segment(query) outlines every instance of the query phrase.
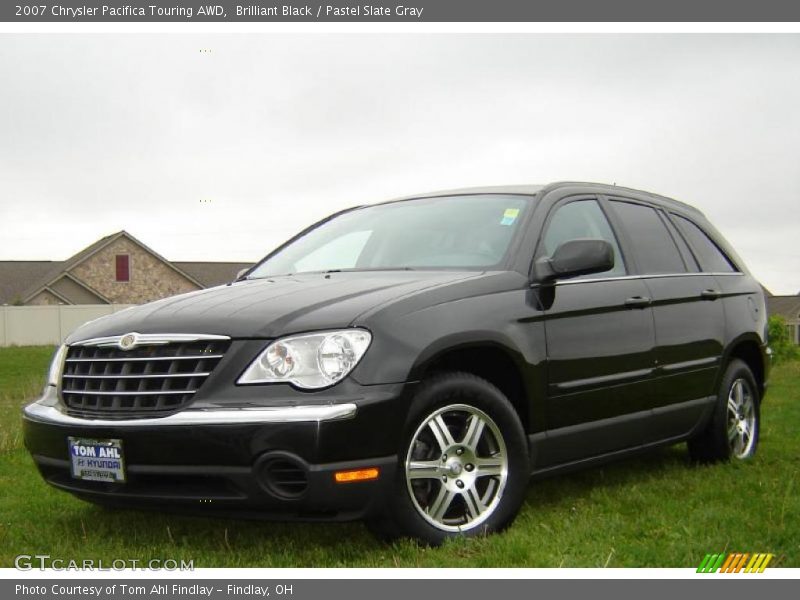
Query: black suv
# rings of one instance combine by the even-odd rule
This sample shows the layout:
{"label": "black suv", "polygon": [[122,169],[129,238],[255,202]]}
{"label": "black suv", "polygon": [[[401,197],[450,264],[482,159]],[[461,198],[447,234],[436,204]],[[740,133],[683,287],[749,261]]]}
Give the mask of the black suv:
{"label": "black suv", "polygon": [[728,244],[696,208],[659,196],[614,186],[562,182],[553,185],[473,189],[424,195],[340,212],[303,231],[230,284],[157,301],[88,323],[73,333],[55,355],[43,397],[24,409],[25,441],[41,473],[49,484],[97,504],[216,508],[230,513],[313,520],[366,519],[376,531],[437,543],[450,536],[498,530],[510,523],[521,506],[530,477],[593,464],[658,446],[686,441],[693,460],[747,459],[755,453],[759,432],[759,410],[769,370],[763,290]]}

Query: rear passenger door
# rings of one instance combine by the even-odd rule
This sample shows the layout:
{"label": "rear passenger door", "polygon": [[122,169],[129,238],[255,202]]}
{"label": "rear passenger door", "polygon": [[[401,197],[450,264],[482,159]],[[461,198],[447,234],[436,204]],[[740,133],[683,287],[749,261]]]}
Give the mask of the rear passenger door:
{"label": "rear passenger door", "polygon": [[735,256],[728,256],[708,233],[715,231],[702,219],[692,220],[686,216],[670,213],[671,219],[691,249],[702,271],[708,275],[713,277],[722,295],[721,301],[725,315],[726,326],[725,349],[729,348],[733,340],[739,339],[743,335],[749,335],[753,332],[765,331],[766,309],[764,302],[763,290],[755,279],[745,275],[737,265]]}
{"label": "rear passenger door", "polygon": [[654,392],[649,401],[655,415],[645,433],[651,442],[687,434],[701,418],[712,394],[722,354],[725,334],[725,320],[718,286],[713,276],[702,272],[684,240],[661,208],[623,198],[610,198],[609,203],[613,216],[623,233],[637,270],[649,291],[655,327],[655,353]]}

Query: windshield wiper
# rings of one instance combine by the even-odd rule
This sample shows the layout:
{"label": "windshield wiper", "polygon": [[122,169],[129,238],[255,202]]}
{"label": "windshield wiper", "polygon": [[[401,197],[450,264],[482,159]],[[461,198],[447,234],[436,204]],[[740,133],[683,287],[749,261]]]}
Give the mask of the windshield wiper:
{"label": "windshield wiper", "polygon": [[273,274],[261,276],[248,276],[242,280],[254,280],[267,279],[277,277],[289,277],[299,275],[328,274],[337,273],[362,272],[393,271],[416,271],[415,267],[377,267],[375,268],[350,268],[334,269],[314,271],[304,271],[280,274]]}
{"label": "windshield wiper", "polygon": [[386,271],[414,271],[415,269],[411,267],[376,267],[374,268],[353,268],[335,269],[331,269],[323,271],[324,274],[334,273],[349,272],[363,272]]}

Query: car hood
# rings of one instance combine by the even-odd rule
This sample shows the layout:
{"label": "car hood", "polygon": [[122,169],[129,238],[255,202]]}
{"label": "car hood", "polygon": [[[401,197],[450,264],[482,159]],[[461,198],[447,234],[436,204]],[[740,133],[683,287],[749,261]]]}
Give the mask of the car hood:
{"label": "car hood", "polygon": [[270,338],[291,333],[351,325],[364,312],[426,290],[481,276],[480,272],[404,271],[381,271],[377,272],[357,272],[321,273],[248,280],[168,298],[122,311],[85,324],[67,338],[67,343],[103,336],[122,335],[129,332],[148,333],[197,333],[225,335],[235,338]]}

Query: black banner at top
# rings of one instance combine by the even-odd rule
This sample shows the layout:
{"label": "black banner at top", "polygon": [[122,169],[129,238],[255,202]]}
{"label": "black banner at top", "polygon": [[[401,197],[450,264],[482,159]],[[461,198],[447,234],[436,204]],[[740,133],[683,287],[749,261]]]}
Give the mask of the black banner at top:
{"label": "black banner at top", "polygon": [[800,21],[800,3],[782,0],[602,0],[329,0],[324,1],[302,0],[273,1],[263,0],[211,0],[207,3],[188,0],[108,0],[12,1],[0,2],[0,21],[7,22],[386,22],[771,22]]}

